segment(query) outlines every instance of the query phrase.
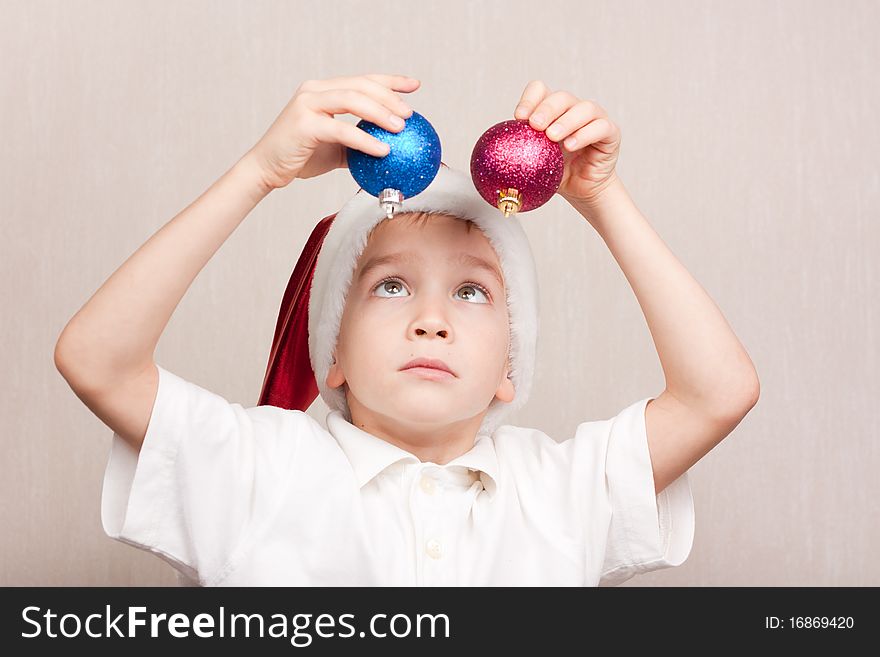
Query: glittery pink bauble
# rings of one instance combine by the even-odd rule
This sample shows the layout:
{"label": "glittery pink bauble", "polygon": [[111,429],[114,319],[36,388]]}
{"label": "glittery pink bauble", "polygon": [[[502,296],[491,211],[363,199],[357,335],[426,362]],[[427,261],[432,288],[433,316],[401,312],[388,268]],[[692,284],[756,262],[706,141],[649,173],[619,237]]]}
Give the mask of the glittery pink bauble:
{"label": "glittery pink bauble", "polygon": [[555,193],[561,184],[564,168],[563,154],[559,144],[548,139],[544,132],[533,129],[527,120],[507,120],[490,127],[477,141],[471,157],[471,174],[476,189],[487,202],[494,207],[498,207],[499,193],[502,189],[515,188],[521,192],[520,213],[539,207],[548,201]]}

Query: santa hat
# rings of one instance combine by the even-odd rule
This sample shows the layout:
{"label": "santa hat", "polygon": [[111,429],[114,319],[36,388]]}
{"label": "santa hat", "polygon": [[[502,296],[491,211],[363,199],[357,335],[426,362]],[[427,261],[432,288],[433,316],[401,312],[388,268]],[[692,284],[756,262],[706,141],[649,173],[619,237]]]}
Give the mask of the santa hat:
{"label": "santa hat", "polygon": [[[337,410],[351,423],[344,387],[327,387],[326,378],[332,364],[346,298],[358,259],[365,247],[370,230],[387,217],[376,197],[360,189],[338,212],[324,218],[315,226],[293,271],[282,301],[259,404],[305,411],[319,393],[329,408]],[[404,200],[395,215],[410,212],[441,213],[474,222],[485,234],[499,259],[505,282],[510,330],[510,369],[508,374],[515,390],[515,398],[509,403],[493,398],[478,433],[492,433],[501,423],[502,418],[526,404],[532,383],[538,332],[538,296],[536,267],[527,236],[517,215],[505,216],[480,196],[469,175],[442,164],[431,184],[420,193]]]}

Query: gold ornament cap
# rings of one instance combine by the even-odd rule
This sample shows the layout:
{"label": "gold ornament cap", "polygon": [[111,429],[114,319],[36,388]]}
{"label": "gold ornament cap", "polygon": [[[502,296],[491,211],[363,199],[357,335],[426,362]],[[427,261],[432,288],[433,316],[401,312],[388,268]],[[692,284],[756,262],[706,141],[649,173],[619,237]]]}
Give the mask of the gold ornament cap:
{"label": "gold ornament cap", "polygon": [[507,217],[518,212],[522,204],[522,196],[518,189],[509,187],[499,190],[499,199],[497,205],[498,209],[502,211],[505,217]]}

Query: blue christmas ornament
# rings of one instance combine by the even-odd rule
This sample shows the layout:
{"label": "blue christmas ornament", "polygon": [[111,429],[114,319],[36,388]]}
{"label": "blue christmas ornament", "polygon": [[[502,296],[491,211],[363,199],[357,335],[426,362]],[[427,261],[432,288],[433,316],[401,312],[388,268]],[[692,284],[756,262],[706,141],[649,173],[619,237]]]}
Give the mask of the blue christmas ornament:
{"label": "blue christmas ornament", "polygon": [[390,151],[386,156],[376,157],[346,146],[347,164],[350,172],[361,188],[378,198],[389,219],[399,210],[404,199],[414,196],[428,187],[435,177],[441,164],[441,146],[439,138],[433,127],[422,115],[414,111],[406,121],[404,129],[397,133],[388,131],[367,120],[361,120],[356,126],[379,140],[390,145]]}

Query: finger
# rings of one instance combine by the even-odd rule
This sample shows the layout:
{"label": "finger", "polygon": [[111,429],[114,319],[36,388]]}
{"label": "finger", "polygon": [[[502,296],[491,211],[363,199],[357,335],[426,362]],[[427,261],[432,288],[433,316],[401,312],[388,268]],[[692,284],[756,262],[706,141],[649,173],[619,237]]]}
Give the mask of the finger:
{"label": "finger", "polygon": [[403,91],[412,92],[421,85],[418,79],[403,75],[375,74],[366,74],[358,76],[343,76],[319,80],[310,80],[303,84],[315,89],[321,90],[329,88],[343,88],[357,80],[366,79],[376,82],[389,89],[397,91]]}
{"label": "finger", "polygon": [[415,90],[421,85],[418,79],[402,75],[370,74],[362,76],[395,91],[403,91],[409,93]]}
{"label": "finger", "polygon": [[398,90],[410,92],[416,90],[420,84],[417,80],[407,81],[412,80],[403,76],[371,74],[372,75],[333,78],[325,80],[311,81],[311,86],[313,91],[325,91],[333,89],[356,89],[371,96],[402,117],[407,118],[412,115],[412,110],[409,106],[394,90]]}
{"label": "finger", "polygon": [[578,102],[553,121],[544,132],[551,141],[561,141],[594,119],[608,116],[602,107],[592,101],[585,100]]}
{"label": "finger", "polygon": [[[315,94],[310,99],[312,108],[330,114],[349,113],[361,118],[365,119],[390,132],[400,132],[404,126],[404,122],[402,118],[390,112],[387,107],[367,94],[353,89],[333,89]],[[395,119],[401,122],[395,125]]]}
{"label": "finger", "polygon": [[549,94],[549,90],[543,82],[539,80],[533,80],[528,83],[525,88],[514,113],[515,118],[520,119],[527,119],[536,106]]}
{"label": "finger", "polygon": [[572,151],[580,149],[590,145],[604,152],[609,152],[613,149],[602,148],[606,145],[611,146],[620,140],[620,130],[614,123],[605,118],[597,118],[576,131],[563,142],[566,149]]}
{"label": "finger", "polygon": [[390,152],[390,146],[357,127],[325,116],[317,116],[313,131],[314,135],[322,143],[338,143],[375,157],[383,157]]}
{"label": "finger", "polygon": [[416,90],[421,83],[415,80],[401,76],[371,74],[352,79],[355,87],[373,96],[403,118],[409,118],[412,114],[412,109],[396,91],[412,92]]}
{"label": "finger", "polygon": [[531,114],[529,118],[530,125],[537,130],[542,130],[555,120],[562,114],[579,102],[577,98],[565,91],[557,91],[544,98],[538,105]]}

